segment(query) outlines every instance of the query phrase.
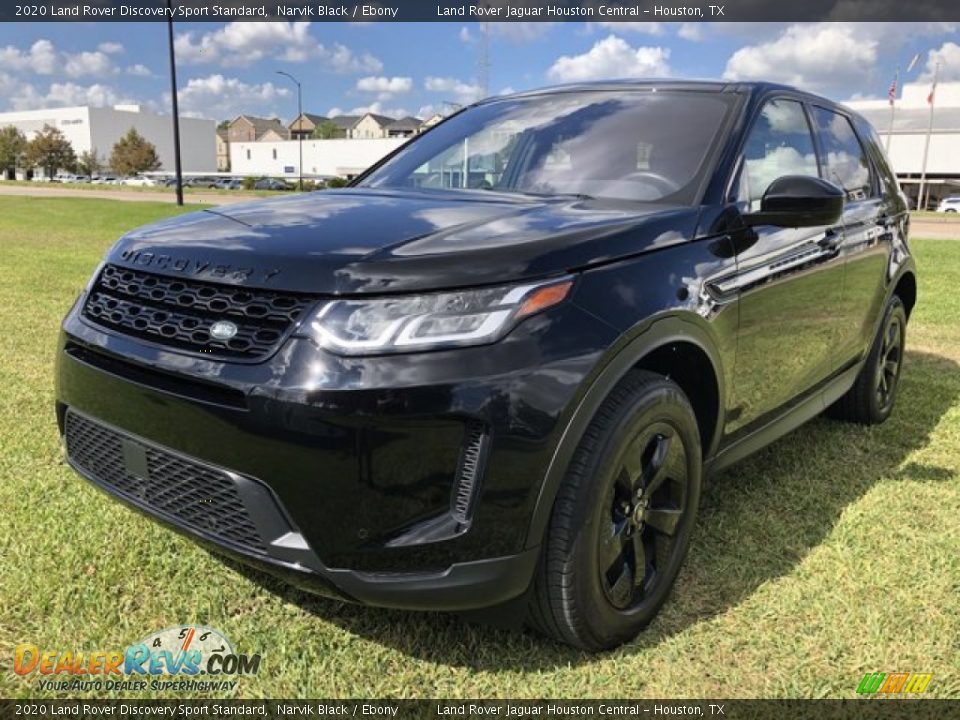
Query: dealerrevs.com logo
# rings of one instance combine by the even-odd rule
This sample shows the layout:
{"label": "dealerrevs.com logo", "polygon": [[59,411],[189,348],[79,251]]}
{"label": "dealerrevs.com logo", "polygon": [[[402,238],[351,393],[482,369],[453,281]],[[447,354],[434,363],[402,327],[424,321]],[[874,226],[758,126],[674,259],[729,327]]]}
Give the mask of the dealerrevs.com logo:
{"label": "dealerrevs.com logo", "polygon": [[236,688],[238,676],[258,674],[262,658],[260,654],[240,654],[219,630],[193,625],[169,628],[152,634],[122,650],[92,651],[45,649],[26,642],[15,647],[14,670],[16,674],[35,681],[39,690],[66,691],[201,691],[227,692]]}

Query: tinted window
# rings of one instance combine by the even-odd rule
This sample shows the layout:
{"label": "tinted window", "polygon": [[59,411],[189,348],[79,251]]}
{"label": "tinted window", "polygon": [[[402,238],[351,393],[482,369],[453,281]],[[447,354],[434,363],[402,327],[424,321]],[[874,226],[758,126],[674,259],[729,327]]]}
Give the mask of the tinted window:
{"label": "tinted window", "polygon": [[891,168],[883,143],[876,131],[868,122],[862,120],[855,126],[868,153],[873,161],[873,170],[882,187],[880,189],[886,195],[899,195],[899,185],[895,175]]}
{"label": "tinted window", "polygon": [[567,93],[495,101],[466,110],[409,144],[362,183],[367,186],[450,190],[479,189],[532,194],[572,194],[641,201],[693,202],[705,159],[721,127],[731,100],[718,93],[628,91]]}
{"label": "tinted window", "polygon": [[797,175],[818,176],[818,168],[811,131],[802,105],[794,101],[780,99],[767,102],[749,133],[743,152],[743,163],[737,193],[737,201],[748,204],[750,212],[759,210],[762,196],[771,183],[778,178],[787,175]]}
{"label": "tinted window", "polygon": [[872,187],[869,162],[848,118],[843,115],[821,108],[813,108],[813,115],[821,145],[822,161],[824,168],[824,178],[842,187],[846,192],[849,200],[862,199],[872,194]]}

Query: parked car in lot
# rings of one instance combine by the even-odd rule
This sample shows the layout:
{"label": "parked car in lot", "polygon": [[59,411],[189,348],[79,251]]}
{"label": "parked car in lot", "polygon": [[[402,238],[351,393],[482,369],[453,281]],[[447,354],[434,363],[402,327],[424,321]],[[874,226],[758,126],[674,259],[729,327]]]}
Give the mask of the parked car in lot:
{"label": "parked car in lot", "polygon": [[145,176],[137,176],[125,178],[119,183],[126,186],[145,187],[154,187],[158,184],[155,179]]}
{"label": "parked car in lot", "polygon": [[184,187],[207,188],[214,188],[218,180],[217,178],[205,176],[198,176],[194,177],[184,177]]}
{"label": "parked car in lot", "polygon": [[220,189],[233,190],[242,189],[243,185],[242,181],[240,179],[232,178],[220,178],[214,185],[215,188]]}
{"label": "parked car in lot", "polygon": [[287,191],[293,188],[285,182],[281,180],[273,178],[262,178],[254,183],[254,190],[261,190]]}
{"label": "parked car in lot", "polygon": [[960,195],[953,195],[942,199],[937,208],[937,212],[954,213],[960,211]]}
{"label": "parked car in lot", "polygon": [[456,114],[361,175],[348,187],[189,214],[130,232],[118,240],[63,323],[57,355],[56,415],[71,466],[106,492],[211,547],[323,595],[393,608],[499,612],[579,648],[598,650],[628,642],[652,620],[667,599],[688,550],[705,480],[821,413],[864,425],[882,423],[894,409],[916,288],[906,203],[874,129],[857,113],[816,95],[768,83],[622,81],[579,85],[487,99]]}
{"label": "parked car in lot", "polygon": [[107,185],[116,184],[117,180],[116,176],[110,175],[105,175],[101,176],[96,176],[92,177],[91,184],[100,185]]}

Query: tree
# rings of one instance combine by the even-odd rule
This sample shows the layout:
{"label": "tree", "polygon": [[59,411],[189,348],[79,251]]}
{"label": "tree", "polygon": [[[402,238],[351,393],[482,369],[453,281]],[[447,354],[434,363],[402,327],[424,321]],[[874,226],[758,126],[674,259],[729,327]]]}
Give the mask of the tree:
{"label": "tree", "polygon": [[161,164],[154,145],[142,137],[135,128],[131,128],[114,146],[109,162],[111,168],[120,175],[135,175],[142,172],[160,169]]}
{"label": "tree", "polygon": [[42,131],[38,132],[32,140],[27,143],[23,155],[23,164],[27,167],[42,167],[48,178],[52,178],[60,170],[73,171],[76,165],[76,156],[71,144],[59,130],[49,125],[44,125]]}
{"label": "tree", "polygon": [[86,151],[81,154],[77,162],[77,168],[80,173],[89,176],[98,175],[104,166],[95,147],[89,151]]}
{"label": "tree", "polygon": [[224,130],[229,129],[229,127],[232,121],[228,120],[222,120],[224,121],[220,121],[217,125],[217,129],[220,130]]}
{"label": "tree", "polygon": [[27,143],[25,136],[19,129],[13,126],[7,126],[0,129],[0,175],[6,180],[20,163]]}
{"label": "tree", "polygon": [[340,137],[342,136],[340,129],[337,124],[330,120],[326,120],[315,126],[313,133],[313,137],[317,139],[330,139]]}

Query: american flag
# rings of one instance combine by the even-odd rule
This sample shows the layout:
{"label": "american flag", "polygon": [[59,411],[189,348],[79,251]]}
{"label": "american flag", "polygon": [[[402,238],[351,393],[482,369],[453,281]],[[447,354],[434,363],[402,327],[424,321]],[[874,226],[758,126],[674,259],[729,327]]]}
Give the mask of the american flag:
{"label": "american flag", "polygon": [[928,104],[933,105],[934,101],[937,82],[936,77],[935,77],[932,84],[930,92],[927,99]]}
{"label": "american flag", "polygon": [[888,92],[889,104],[892,106],[895,102],[897,94],[897,78],[895,77],[892,82],[889,88]]}

